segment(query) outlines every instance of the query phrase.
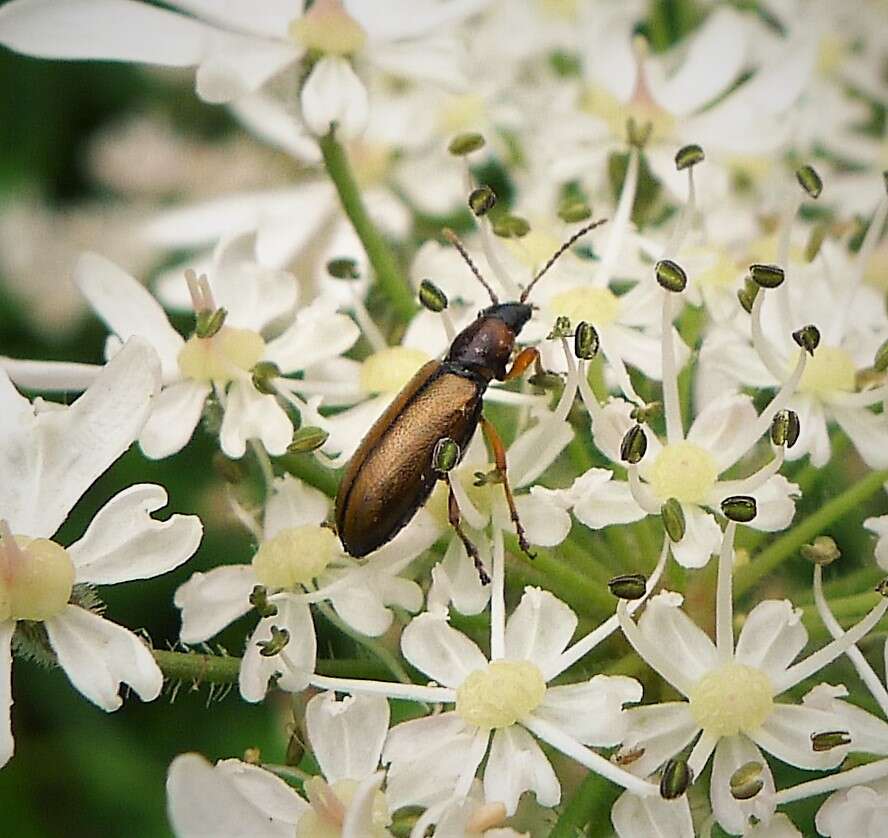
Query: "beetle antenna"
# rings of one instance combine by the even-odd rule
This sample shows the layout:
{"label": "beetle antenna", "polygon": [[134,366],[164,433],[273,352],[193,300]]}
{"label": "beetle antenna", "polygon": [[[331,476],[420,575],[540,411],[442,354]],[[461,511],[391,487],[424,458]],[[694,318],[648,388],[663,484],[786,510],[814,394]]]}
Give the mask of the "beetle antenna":
{"label": "beetle antenna", "polygon": [[455,232],[449,228],[444,228],[442,234],[446,240],[450,242],[458,251],[474,275],[487,291],[494,305],[499,303],[498,297],[488,283],[483,277],[466,250],[463,244]]}
{"label": "beetle antenna", "polygon": [[579,229],[562,244],[549,259],[543,267],[533,278],[529,285],[525,289],[521,295],[519,302],[524,303],[533,287],[539,280],[557,261],[577,240],[587,233],[601,225],[606,223],[607,219],[601,219],[590,223]]}

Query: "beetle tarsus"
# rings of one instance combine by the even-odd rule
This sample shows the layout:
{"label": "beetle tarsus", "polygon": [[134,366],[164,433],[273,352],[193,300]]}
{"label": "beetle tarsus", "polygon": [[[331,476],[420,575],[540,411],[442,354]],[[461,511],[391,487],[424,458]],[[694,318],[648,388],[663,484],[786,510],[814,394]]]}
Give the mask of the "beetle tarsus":
{"label": "beetle tarsus", "polygon": [[452,479],[449,474],[444,478],[447,482],[449,491],[448,500],[448,516],[449,522],[462,542],[468,556],[472,558],[473,563],[477,571],[482,585],[489,585],[491,580],[484,566],[477,548],[464,532],[461,525],[461,515],[457,499],[453,489]]}

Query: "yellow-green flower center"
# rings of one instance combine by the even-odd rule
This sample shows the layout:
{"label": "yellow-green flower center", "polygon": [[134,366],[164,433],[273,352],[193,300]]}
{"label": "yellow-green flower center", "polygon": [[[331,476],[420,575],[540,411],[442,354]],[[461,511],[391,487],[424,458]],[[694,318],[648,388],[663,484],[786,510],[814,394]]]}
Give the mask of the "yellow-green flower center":
{"label": "yellow-green flower center", "polygon": [[352,18],[343,6],[341,0],[315,0],[310,9],[300,17],[292,21],[289,26],[290,38],[310,51],[330,55],[348,56],[360,52],[366,41],[366,32],[360,24]]}
{"label": "yellow-green flower center", "polygon": [[[296,827],[295,838],[340,838],[347,808],[353,799],[359,785],[358,780],[348,779],[339,780],[331,786],[322,777],[314,777],[303,786],[312,807],[299,819]],[[371,826],[365,838],[384,838],[390,834],[386,829],[391,819],[387,802],[384,793],[378,790],[374,795],[371,811]]]}
{"label": "yellow-green flower center", "polygon": [[486,730],[509,727],[538,707],[545,695],[546,684],[542,674],[536,665],[528,661],[497,660],[489,663],[486,669],[473,671],[457,689],[456,711],[467,723]]}
{"label": "yellow-green flower center", "polygon": [[267,587],[289,589],[306,584],[321,574],[339,553],[339,543],[334,533],[328,528],[315,525],[305,525],[284,529],[272,538],[262,543],[253,558],[252,565],[259,582]]}
{"label": "yellow-green flower center", "polygon": [[484,98],[477,94],[468,93],[459,95],[451,95],[446,98],[437,115],[437,119],[441,132],[448,135],[478,130],[486,123]]}
{"label": "yellow-green flower center", "polygon": [[419,350],[403,347],[390,347],[375,353],[364,360],[360,373],[361,388],[368,393],[398,393],[422,365],[428,361],[429,357]]}
{"label": "yellow-green flower center", "polygon": [[660,500],[664,501],[674,497],[679,501],[685,503],[703,503],[716,482],[719,470],[714,458],[708,451],[697,445],[685,441],[664,446],[656,458],[650,470],[648,478],[654,492]]}
{"label": "yellow-green flower center", "polygon": [[620,299],[607,288],[589,287],[578,287],[557,295],[551,299],[550,306],[556,316],[567,316],[574,325],[584,320],[598,327],[605,326],[615,321],[620,311]]}
{"label": "yellow-green flower center", "polygon": [[6,536],[0,543],[0,621],[10,620],[25,620],[44,621],[60,613],[68,605],[75,578],[74,565],[67,551],[59,545],[47,539],[32,539],[19,535],[10,538]]}
{"label": "yellow-green flower center", "polygon": [[833,346],[819,346],[812,357],[809,357],[799,385],[799,391],[817,395],[825,395],[837,391],[851,392],[855,389],[856,367],[850,355],[843,349]]}
{"label": "yellow-green flower center", "polygon": [[625,138],[627,122],[632,118],[639,130],[648,124],[652,127],[649,141],[660,142],[668,139],[673,132],[676,120],[671,114],[661,108],[647,96],[636,96],[628,103],[621,102],[605,89],[596,85],[589,85],[583,93],[580,104],[584,110],[602,119],[608,126],[613,136]]}
{"label": "yellow-green flower center", "polygon": [[261,336],[254,331],[224,326],[213,337],[201,338],[193,334],[179,352],[178,363],[180,371],[184,377],[199,381],[209,382],[226,383],[236,377],[239,373],[251,370],[265,354],[265,343]]}
{"label": "yellow-green flower center", "polygon": [[759,727],[771,714],[773,706],[773,690],[767,675],[758,669],[731,661],[707,673],[694,687],[689,698],[691,713],[698,724],[708,733],[714,736],[733,736],[740,732],[750,732]]}

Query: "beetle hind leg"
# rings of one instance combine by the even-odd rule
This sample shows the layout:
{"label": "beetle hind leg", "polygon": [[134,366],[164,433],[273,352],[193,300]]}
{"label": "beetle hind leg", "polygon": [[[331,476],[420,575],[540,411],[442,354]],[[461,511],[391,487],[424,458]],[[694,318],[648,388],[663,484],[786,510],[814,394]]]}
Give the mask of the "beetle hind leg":
{"label": "beetle hind leg", "polygon": [[468,555],[472,560],[477,571],[482,585],[489,585],[491,580],[482,562],[477,548],[464,532],[461,525],[461,515],[457,499],[452,486],[451,478],[448,474],[445,478],[448,484],[449,493],[448,498],[448,516],[449,522],[462,542]]}

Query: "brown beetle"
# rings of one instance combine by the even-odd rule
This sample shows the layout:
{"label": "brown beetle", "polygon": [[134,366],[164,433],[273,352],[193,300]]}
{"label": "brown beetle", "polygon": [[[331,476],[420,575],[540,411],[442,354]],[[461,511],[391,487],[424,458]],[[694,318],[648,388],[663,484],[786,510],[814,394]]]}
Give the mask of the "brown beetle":
{"label": "brown beetle", "polygon": [[460,460],[480,422],[489,442],[522,550],[530,552],[506,475],[505,449],[492,424],[482,418],[483,396],[492,380],[506,381],[520,376],[539,355],[532,347],[519,353],[511,368],[507,368],[517,337],[533,312],[526,300],[535,283],[577,239],[604,221],[600,221],[585,226],[566,241],[532,280],[517,302],[500,303],[453,232],[445,230],[445,236],[455,245],[475,275],[489,293],[493,304],[480,312],[477,319],[455,337],[443,361],[429,361],[412,378],[363,439],[347,467],[336,497],[335,522],[344,549],[352,556],[363,557],[390,541],[411,519],[428,498],[439,478],[449,481],[449,520],[475,562],[483,582],[489,581],[477,551],[460,526],[459,509],[448,474],[436,469],[435,452],[439,441],[449,439],[457,443]]}

